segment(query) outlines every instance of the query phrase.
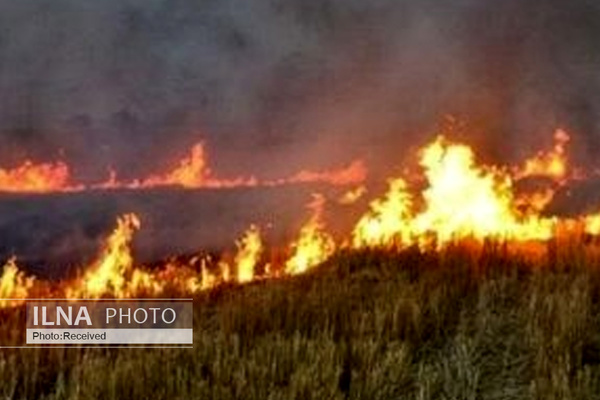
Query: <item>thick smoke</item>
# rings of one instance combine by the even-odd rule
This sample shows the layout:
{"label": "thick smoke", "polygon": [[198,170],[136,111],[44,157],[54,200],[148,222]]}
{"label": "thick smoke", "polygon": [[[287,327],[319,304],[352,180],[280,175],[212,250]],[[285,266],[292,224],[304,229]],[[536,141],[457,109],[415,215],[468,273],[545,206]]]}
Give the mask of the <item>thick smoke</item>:
{"label": "thick smoke", "polygon": [[254,0],[242,1],[128,0],[83,1],[77,0],[19,0],[0,4],[0,159],[3,165],[14,163],[26,156],[48,159],[63,156],[73,164],[80,179],[99,180],[111,165],[128,176],[161,169],[197,140],[206,138],[219,170],[279,175],[305,165],[319,166],[348,160],[359,155],[394,166],[404,157],[408,147],[432,132],[447,113],[465,120],[472,129],[474,140],[497,156],[518,156],[535,148],[559,125],[573,131],[580,155],[587,161],[598,151],[599,56],[597,39],[600,35],[600,4],[590,0],[561,1],[557,0],[294,1]]}
{"label": "thick smoke", "polygon": [[[27,157],[39,160],[66,159],[74,169],[75,179],[90,182],[104,179],[112,166],[126,179],[164,170],[198,140],[205,139],[214,169],[224,176],[237,173],[279,178],[299,169],[338,166],[358,157],[364,158],[377,179],[412,155],[412,150],[431,137],[449,114],[467,126],[457,131],[492,159],[513,160],[550,144],[552,131],[559,126],[571,132],[577,161],[586,166],[595,161],[600,147],[599,125],[600,95],[600,3],[593,0],[314,0],[205,0],[19,0],[0,3],[0,167],[12,166]],[[182,252],[219,236],[231,241],[248,221],[230,209],[196,211],[191,200],[187,209],[178,209],[186,224],[166,212],[180,203],[160,200],[106,200],[99,193],[94,201],[76,195],[66,210],[64,200],[10,198],[3,203],[0,223],[1,257],[15,253],[37,258],[70,255],[73,248],[89,257],[97,247],[97,240],[109,230],[116,214],[136,205],[150,218],[148,248],[157,251],[179,235],[186,238]],[[253,203],[271,207],[267,200],[238,205],[231,199],[233,210],[244,209],[251,220]],[[229,229],[207,216],[228,216]],[[264,215],[264,221],[276,223],[283,213]],[[152,231],[152,224],[160,222],[162,231]],[[204,233],[193,234],[204,225]]]}

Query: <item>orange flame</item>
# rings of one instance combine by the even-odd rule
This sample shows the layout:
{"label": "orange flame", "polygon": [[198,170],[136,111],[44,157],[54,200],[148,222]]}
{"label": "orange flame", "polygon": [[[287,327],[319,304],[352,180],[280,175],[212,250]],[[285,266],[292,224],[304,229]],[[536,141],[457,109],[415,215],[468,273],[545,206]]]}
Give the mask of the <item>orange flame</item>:
{"label": "orange flame", "polygon": [[76,287],[67,289],[67,297],[85,297],[97,298],[107,295],[111,295],[118,298],[129,297],[140,291],[160,292],[161,286],[149,273],[134,268],[134,260],[131,250],[131,242],[135,232],[140,226],[140,222],[136,214],[127,214],[117,219],[117,226],[107,240],[104,250],[100,256],[85,273],[81,280],[77,280]]}
{"label": "orange flame", "polygon": [[411,240],[410,221],[411,216],[410,211],[412,204],[405,181],[400,178],[389,181],[389,190],[383,198],[374,200],[370,205],[370,209],[359,221],[356,225],[353,232],[353,247],[373,247],[407,243]]}
{"label": "orange flame", "polygon": [[4,169],[0,168],[0,191],[9,192],[20,192],[43,193],[75,189],[69,185],[70,174],[68,166],[63,162],[35,164],[28,159],[19,166],[13,169]]}
{"label": "orange flame", "polygon": [[568,163],[566,151],[566,146],[570,139],[569,135],[565,131],[558,129],[554,135],[554,146],[551,151],[541,152],[526,160],[525,164],[521,169],[517,171],[517,179],[532,176],[548,177],[557,181],[563,181],[567,175],[568,169]]}
{"label": "orange flame", "polygon": [[317,171],[303,170],[288,178],[276,180],[268,183],[271,185],[277,185],[299,183],[328,183],[326,184],[341,186],[361,183],[366,179],[367,173],[367,169],[362,160],[355,160],[346,167],[338,170],[322,171]]}
{"label": "orange flame", "polygon": [[344,205],[351,205],[355,203],[366,194],[367,190],[364,185],[362,185],[347,191],[340,197],[339,196],[338,203]]}
{"label": "orange flame", "polygon": [[355,228],[353,242],[355,247],[418,243],[423,244],[430,242],[432,237],[441,245],[455,239],[470,237],[481,239],[488,237],[497,237],[524,240],[544,240],[551,237],[554,224],[554,219],[542,218],[535,214],[521,215],[517,209],[512,186],[512,178],[505,172],[498,169],[476,166],[473,151],[468,146],[456,144],[448,144],[440,137],[421,152],[420,164],[424,169],[425,176],[429,185],[422,193],[422,210],[416,214],[411,213],[411,197],[407,192],[405,183],[401,179],[392,181],[389,192],[383,199],[374,201],[369,212],[361,219]]}
{"label": "orange flame", "polygon": [[[559,228],[581,234],[581,227],[589,235],[600,235],[600,213],[580,216],[576,220],[542,216],[542,212],[554,194],[553,188],[522,196],[516,193],[514,181],[523,175],[523,171],[487,166],[478,164],[473,150],[466,145],[448,142],[441,136],[420,150],[420,164],[424,178],[424,189],[419,193],[412,188],[408,181],[401,178],[390,179],[387,194],[372,201],[368,210],[358,221],[351,233],[350,246],[356,248],[379,246],[445,246],[453,240],[499,238],[520,244],[541,243],[558,235]],[[324,196],[316,195],[309,205],[310,216],[289,248],[289,258],[280,264],[264,266],[264,275],[255,274],[264,250],[259,228],[252,225],[237,243],[237,251],[234,256],[224,255],[214,262],[209,257],[198,256],[186,261],[169,261],[159,269],[149,272],[135,265],[131,247],[133,236],[140,227],[139,218],[134,214],[127,214],[117,218],[117,226],[107,239],[99,256],[80,277],[59,287],[68,298],[113,296],[121,298],[145,294],[157,295],[173,289],[183,293],[192,293],[213,288],[226,282],[244,283],[258,279],[300,274],[327,260],[336,251],[336,243],[323,222]],[[182,160],[177,168],[159,178],[143,181],[149,184],[176,184],[187,187],[198,185],[218,185],[206,165],[203,148],[196,147],[189,158]],[[13,257],[7,262],[0,280],[0,296],[17,300],[0,301],[0,307],[19,305],[34,289],[34,280],[20,272]],[[556,178],[567,177],[567,157],[563,149],[568,137],[564,132],[555,134],[557,144],[551,153],[540,153],[535,157],[538,167],[529,167],[527,174],[546,175]],[[334,176],[324,173],[304,174],[302,179],[315,179],[332,183],[350,181],[324,178]],[[345,193],[352,205],[364,192],[364,186]],[[562,173],[545,160],[560,159],[564,166]],[[36,280],[35,292],[42,287]],[[113,174],[110,182],[118,184]]]}
{"label": "orange flame", "polygon": [[255,267],[259,260],[263,249],[260,232],[256,226],[252,225],[244,235],[241,240],[237,242],[238,251],[235,257],[235,262],[237,273],[237,281],[240,283],[248,282],[253,280],[255,276]]}
{"label": "orange flame", "polygon": [[26,275],[18,269],[16,262],[16,258],[12,257],[6,263],[3,268],[3,273],[0,279],[0,308],[16,306],[24,301],[20,299],[26,299],[33,285],[33,278],[24,276]]}
{"label": "orange flame", "polygon": [[301,229],[297,240],[291,244],[292,254],[285,264],[285,272],[291,275],[302,273],[319,264],[325,261],[332,255],[335,250],[335,243],[331,235],[324,230],[324,224],[322,221],[322,212],[324,204],[324,198],[319,195],[314,195],[314,201],[308,205],[312,211],[312,215],[307,222]]}
{"label": "orange flame", "polygon": [[164,175],[158,175],[152,176],[144,180],[140,186],[147,187],[166,185],[179,185],[184,187],[193,188],[201,187],[205,185],[211,174],[207,164],[205,151],[203,143],[198,143],[192,147],[190,155],[182,159],[177,167]]}

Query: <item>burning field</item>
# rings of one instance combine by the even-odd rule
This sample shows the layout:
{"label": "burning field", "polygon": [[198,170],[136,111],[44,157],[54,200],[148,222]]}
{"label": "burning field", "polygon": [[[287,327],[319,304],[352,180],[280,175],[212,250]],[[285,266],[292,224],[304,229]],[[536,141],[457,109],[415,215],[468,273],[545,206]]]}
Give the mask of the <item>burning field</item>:
{"label": "burning field", "polygon": [[[0,3],[0,397],[10,399],[137,399],[594,399],[600,397],[600,77],[600,5],[588,0],[426,0],[422,1],[304,0],[189,1],[181,0],[25,0]],[[139,310],[154,320],[136,320]]]}
{"label": "burning field", "polygon": [[[5,191],[39,193],[59,192],[68,197],[72,192],[143,191],[163,186],[175,191],[213,189],[229,191],[242,187],[264,187],[320,184],[329,196],[314,192],[304,210],[288,211],[306,215],[304,223],[298,227],[296,235],[287,244],[272,238],[266,244],[263,232],[270,229],[273,237],[276,229],[252,222],[226,253],[215,253],[216,248],[188,249],[189,254],[162,255],[165,261],[152,260],[151,265],[145,265],[134,257],[132,246],[135,236],[143,227],[142,220],[134,209],[117,217],[113,231],[103,240],[97,256],[71,276],[60,280],[34,279],[21,268],[16,254],[7,259],[1,283],[4,308],[20,305],[20,299],[54,296],[58,298],[82,298],[160,296],[166,293],[177,293],[185,296],[232,283],[243,284],[254,281],[270,280],[305,273],[325,262],[337,252],[378,248],[401,250],[414,247],[424,250],[440,250],[451,244],[465,240],[480,243],[490,240],[505,243],[510,250],[534,259],[544,257],[548,243],[564,238],[593,240],[600,232],[600,211],[566,217],[549,214],[547,210],[557,192],[570,185],[571,180],[586,180],[585,174],[569,164],[567,149],[569,137],[565,131],[557,130],[551,147],[514,166],[490,166],[479,163],[473,149],[440,136],[419,150],[417,164],[406,176],[389,177],[387,190],[381,196],[370,200],[366,211],[360,217],[361,197],[367,197],[366,169],[361,161],[355,161],[346,169],[323,172],[301,172],[289,178],[267,181],[251,178],[217,179],[212,176],[200,144],[170,172],[131,182],[119,182],[113,172],[109,181],[88,187],[69,181],[68,168],[61,162],[51,165],[28,162],[12,170],[3,170]],[[337,208],[358,209],[356,222],[345,232],[338,226],[335,233],[329,231],[326,220]],[[536,181],[537,185],[518,191],[518,184],[527,180]],[[160,232],[161,226],[153,226],[154,230]],[[346,220],[353,214],[346,211]]]}
{"label": "burning field", "polygon": [[[341,170],[299,173],[290,178],[267,181],[252,178],[216,179],[209,170],[201,147],[197,147],[170,172],[130,183],[119,182],[113,173],[107,183],[89,186],[70,181],[67,165],[27,162],[15,169],[3,169],[3,188],[12,193],[3,201],[52,198],[60,202],[78,195],[85,199],[101,196],[133,196],[127,206],[165,195],[217,196],[219,204],[228,204],[227,195],[244,198],[275,190],[292,194],[283,211],[272,205],[266,215],[255,202],[252,212],[235,219],[255,218],[230,245],[219,243],[141,261],[136,254],[136,237],[144,232],[144,220],[135,208],[120,214],[87,263],[77,262],[62,275],[27,272],[45,270],[39,259],[31,269],[15,254],[7,259],[0,281],[3,344],[17,343],[12,326],[22,315],[26,298],[195,298],[194,349],[5,349],[0,369],[6,397],[110,397],[127,393],[132,397],[167,397],[262,398],[267,396],[328,398],[465,397],[588,397],[600,388],[600,333],[595,327],[598,322],[600,215],[591,207],[588,212],[569,216],[551,213],[561,196],[595,177],[569,161],[569,135],[561,129],[548,139],[548,147],[512,166],[484,164],[470,145],[456,142],[441,135],[418,149],[414,165],[407,165],[402,175],[387,178],[387,187],[367,177],[366,168],[360,160]],[[81,386],[75,383],[98,378],[112,383]],[[292,199],[302,198],[306,205],[290,211]],[[293,231],[273,227],[278,222],[297,227]],[[269,219],[292,212],[303,217]],[[154,222],[154,239],[163,228]],[[372,188],[384,187],[378,196]]]}

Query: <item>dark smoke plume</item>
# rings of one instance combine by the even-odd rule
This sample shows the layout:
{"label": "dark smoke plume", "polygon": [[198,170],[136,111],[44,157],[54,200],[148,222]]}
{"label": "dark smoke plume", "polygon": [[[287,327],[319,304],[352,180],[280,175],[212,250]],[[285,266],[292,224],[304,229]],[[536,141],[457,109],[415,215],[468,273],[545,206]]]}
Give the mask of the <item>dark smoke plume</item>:
{"label": "dark smoke plume", "polygon": [[[314,0],[205,0],[19,0],[0,3],[0,166],[11,166],[27,157],[38,160],[67,159],[77,180],[96,181],[106,178],[107,167],[114,167],[126,179],[165,169],[199,139],[206,140],[214,169],[225,175],[242,173],[282,177],[301,168],[332,167],[362,156],[377,176],[403,162],[450,114],[467,125],[460,133],[491,158],[512,161],[551,143],[552,130],[561,126],[571,133],[577,162],[586,166],[595,161],[600,148],[600,2],[592,0]],[[39,257],[44,243],[57,250],[63,247],[52,243],[58,237],[45,231],[44,211],[15,213],[17,209],[41,206],[21,200],[3,207],[1,234],[11,239],[2,250],[2,256],[28,248],[20,242],[37,236],[41,240],[29,250]],[[96,239],[109,228],[97,229],[75,229],[77,237]],[[89,215],[107,215],[87,206]],[[24,230],[16,235],[14,225]]]}

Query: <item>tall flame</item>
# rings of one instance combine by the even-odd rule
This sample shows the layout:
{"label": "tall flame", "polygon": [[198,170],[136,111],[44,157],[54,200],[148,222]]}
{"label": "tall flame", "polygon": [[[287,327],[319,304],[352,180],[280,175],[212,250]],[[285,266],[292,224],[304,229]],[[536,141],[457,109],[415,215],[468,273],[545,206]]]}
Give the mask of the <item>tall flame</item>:
{"label": "tall flame", "polygon": [[134,214],[125,214],[117,219],[117,226],[108,239],[100,256],[85,273],[81,280],[76,281],[76,287],[68,289],[68,296],[84,296],[96,298],[106,295],[111,295],[118,298],[131,296],[140,290],[151,290],[158,291],[160,287],[149,273],[134,268],[134,260],[131,249],[131,243],[134,234],[140,227],[139,218]]}
{"label": "tall flame", "polygon": [[26,275],[18,269],[16,262],[16,258],[12,257],[6,263],[3,268],[3,272],[0,278],[0,308],[14,306],[20,304],[22,299],[26,299],[33,284],[33,278],[24,276]]}
{"label": "tall flame", "polygon": [[[600,213],[570,218],[543,217],[542,212],[564,179],[574,177],[569,171],[565,146],[569,136],[559,130],[555,135],[555,146],[552,151],[540,153],[527,161],[522,169],[499,168],[478,164],[473,150],[469,146],[450,142],[440,136],[421,150],[419,163],[425,181],[419,181],[420,192],[413,189],[414,182],[398,177],[390,180],[386,195],[372,201],[369,208],[352,229],[349,246],[354,248],[373,247],[433,246],[440,248],[455,240],[498,238],[529,245],[532,241],[539,243],[561,234],[563,229],[568,233],[600,235]],[[132,297],[142,294],[158,295],[172,289],[182,293],[192,293],[213,288],[226,282],[244,283],[260,278],[300,274],[327,260],[336,251],[336,243],[324,224],[324,197],[317,194],[309,205],[311,214],[300,230],[297,238],[290,244],[288,258],[281,263],[264,265],[264,274],[255,273],[260,264],[264,249],[259,228],[252,225],[236,243],[237,251],[233,257],[226,253],[215,260],[201,253],[190,260],[175,257],[159,268],[149,271],[135,264],[131,246],[134,234],[141,226],[136,214],[125,214],[117,219],[117,226],[107,239],[98,258],[90,265],[80,278],[53,287],[48,283],[51,293],[65,293],[67,298]],[[144,181],[140,185],[176,184],[187,187],[219,185],[233,181],[219,181],[210,176],[202,146],[198,145],[192,151],[191,155],[170,172]],[[0,281],[0,297],[17,300],[0,300],[0,307],[14,306],[22,303],[32,292],[41,290],[38,282],[20,272],[13,257],[5,265]],[[552,178],[551,187],[525,195],[517,194],[514,182],[524,176],[542,175]],[[299,174],[298,181],[349,182],[354,180],[337,178],[356,174],[339,175],[324,173]],[[337,203],[353,204],[366,190],[362,185],[337,199]],[[120,185],[113,173],[107,185]]]}
{"label": "tall flame", "polygon": [[240,283],[248,282],[254,279],[255,275],[255,267],[257,264],[263,250],[262,242],[260,232],[256,226],[252,225],[244,235],[241,240],[237,242],[238,251],[235,257],[235,262],[237,273],[237,281]]}
{"label": "tall flame", "polygon": [[521,214],[518,210],[513,193],[512,179],[509,174],[501,170],[476,165],[473,151],[470,147],[458,144],[448,144],[440,137],[421,151],[420,164],[423,168],[429,186],[423,191],[421,211],[415,214],[411,211],[411,198],[402,179],[397,179],[392,181],[388,192],[383,199],[374,201],[369,212],[363,216],[354,229],[353,243],[356,247],[414,243],[427,244],[433,239],[440,245],[455,239],[470,237],[481,239],[488,237],[497,237],[524,240],[544,240],[551,237],[555,220],[540,217],[536,214]]}
{"label": "tall flame", "polygon": [[414,228],[417,236],[432,231],[440,242],[446,242],[454,238],[473,236],[479,239],[492,236],[523,240],[548,239],[552,233],[552,225],[551,221],[531,216],[519,216],[514,206],[512,181],[509,175],[499,170],[476,166],[472,149],[464,145],[446,145],[441,137],[433,143],[426,147],[422,154],[421,161],[429,186],[423,193],[426,209],[414,219]]}
{"label": "tall flame", "polygon": [[319,195],[315,195],[313,200],[308,206],[313,211],[309,219],[301,229],[297,240],[291,244],[292,254],[285,264],[285,272],[289,274],[293,275],[305,272],[311,268],[325,261],[332,255],[335,250],[335,243],[331,235],[326,232],[324,224],[322,221],[322,212],[324,204],[324,198]]}

